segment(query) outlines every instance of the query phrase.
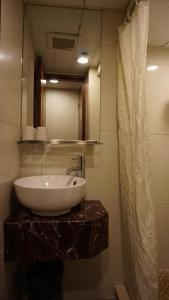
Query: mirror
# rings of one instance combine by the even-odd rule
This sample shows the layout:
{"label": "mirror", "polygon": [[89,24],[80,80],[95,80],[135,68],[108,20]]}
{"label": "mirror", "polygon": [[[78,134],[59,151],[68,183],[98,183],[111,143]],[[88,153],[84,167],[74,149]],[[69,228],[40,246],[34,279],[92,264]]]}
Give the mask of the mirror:
{"label": "mirror", "polygon": [[[101,11],[95,10],[84,9],[32,4],[25,4],[24,11],[23,60],[22,93],[22,127],[27,126],[47,126],[49,139],[65,139],[100,140],[100,93],[101,39]],[[80,64],[76,59],[81,58],[83,63],[88,58],[87,64]]]}

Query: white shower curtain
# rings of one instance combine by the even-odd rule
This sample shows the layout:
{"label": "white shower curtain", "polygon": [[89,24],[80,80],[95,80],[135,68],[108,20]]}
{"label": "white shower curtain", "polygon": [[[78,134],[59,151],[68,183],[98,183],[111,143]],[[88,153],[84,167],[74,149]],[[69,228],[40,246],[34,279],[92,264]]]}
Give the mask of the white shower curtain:
{"label": "white shower curtain", "polygon": [[149,150],[147,126],[147,107],[145,95],[145,76],[149,18],[149,3],[141,1],[132,16],[130,23],[122,25],[119,29],[119,45],[118,68],[118,107],[119,129],[120,169],[121,193],[122,222],[123,238],[124,260],[125,283],[129,291],[132,300],[158,300],[158,285],[157,260],[155,222],[154,208],[151,196],[151,186],[150,169]]}

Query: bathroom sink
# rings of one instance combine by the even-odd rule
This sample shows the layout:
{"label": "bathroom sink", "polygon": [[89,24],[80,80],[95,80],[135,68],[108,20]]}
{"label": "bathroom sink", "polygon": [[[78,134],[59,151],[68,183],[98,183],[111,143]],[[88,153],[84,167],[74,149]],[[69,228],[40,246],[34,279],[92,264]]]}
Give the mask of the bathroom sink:
{"label": "bathroom sink", "polygon": [[86,179],[67,175],[55,175],[53,176],[38,176],[26,177],[15,180],[14,184],[19,201],[26,207],[30,209],[34,214],[44,216],[54,216],[61,215],[67,213],[83,199],[85,192]]}

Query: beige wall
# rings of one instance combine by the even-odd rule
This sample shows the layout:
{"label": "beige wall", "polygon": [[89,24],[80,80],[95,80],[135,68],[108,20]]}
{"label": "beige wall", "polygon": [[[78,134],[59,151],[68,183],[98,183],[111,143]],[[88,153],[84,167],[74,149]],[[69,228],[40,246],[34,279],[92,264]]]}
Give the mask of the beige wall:
{"label": "beige wall", "polygon": [[87,119],[86,124],[86,133],[87,139],[101,140],[100,139],[100,77],[97,76],[97,68],[90,68],[88,74],[88,87],[87,92],[86,115]]}
{"label": "beige wall", "polygon": [[[19,136],[20,118],[21,85],[21,68],[22,46],[22,0],[1,0],[1,35],[0,58],[0,134],[0,299],[4,300],[15,299],[11,285],[6,279],[9,274],[7,270],[11,269],[11,265],[4,266],[3,251],[3,221],[9,213],[9,202],[12,184],[13,180],[19,175],[19,157],[18,148],[16,142]],[[13,276],[11,271],[9,276]],[[9,293],[9,299],[8,296],[8,291]]]}
{"label": "beige wall", "polygon": [[46,125],[48,129],[48,139],[78,139],[78,109],[79,95],[79,91],[77,90],[53,89],[55,88],[48,89],[48,87],[45,91],[45,115]]}
{"label": "beige wall", "polygon": [[[113,297],[113,286],[123,282],[122,261],[121,236],[120,227],[120,206],[119,183],[118,150],[117,134],[116,93],[116,81],[117,83],[116,71],[117,26],[121,20],[121,15],[110,11],[104,11],[103,18],[102,60],[101,79],[101,130],[100,132],[103,145],[85,148],[87,152],[86,159],[86,172],[87,184],[86,199],[100,199],[109,213],[109,248],[95,258],[90,260],[72,261],[65,262],[64,286],[64,300],[68,300],[105,299]],[[37,146],[25,145],[22,150],[22,176],[36,174],[50,174],[65,173],[66,168],[77,162],[72,162],[72,158],[85,150],[81,147],[77,149],[72,147],[52,147],[46,148],[46,154],[41,146]]]}
{"label": "beige wall", "polygon": [[147,72],[147,91],[148,109],[149,127],[150,145],[151,149],[152,177],[153,198],[156,206],[157,226],[157,232],[159,264],[159,268],[169,268],[169,237],[168,233],[169,223],[169,49],[165,48],[149,48],[148,53],[148,64],[159,65],[159,70],[152,72]]}

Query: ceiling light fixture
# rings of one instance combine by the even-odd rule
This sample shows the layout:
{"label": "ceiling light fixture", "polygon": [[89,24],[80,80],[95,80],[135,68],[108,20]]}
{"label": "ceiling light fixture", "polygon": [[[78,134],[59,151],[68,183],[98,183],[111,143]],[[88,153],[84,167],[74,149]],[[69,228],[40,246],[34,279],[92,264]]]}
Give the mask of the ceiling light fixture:
{"label": "ceiling light fixture", "polygon": [[46,85],[47,82],[46,79],[41,79],[41,83],[42,85]]}
{"label": "ceiling light fixture", "polygon": [[59,80],[55,79],[50,79],[49,82],[54,84],[59,83]]}
{"label": "ceiling light fixture", "polygon": [[80,64],[87,64],[89,60],[88,57],[88,53],[84,51],[83,52],[82,51],[80,55],[77,59],[77,62]]}
{"label": "ceiling light fixture", "polygon": [[147,68],[148,71],[156,71],[159,67],[156,65],[148,65]]}

